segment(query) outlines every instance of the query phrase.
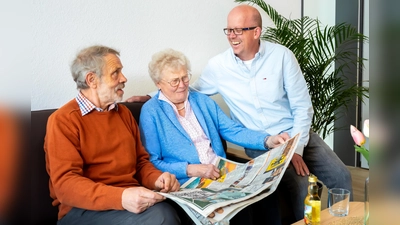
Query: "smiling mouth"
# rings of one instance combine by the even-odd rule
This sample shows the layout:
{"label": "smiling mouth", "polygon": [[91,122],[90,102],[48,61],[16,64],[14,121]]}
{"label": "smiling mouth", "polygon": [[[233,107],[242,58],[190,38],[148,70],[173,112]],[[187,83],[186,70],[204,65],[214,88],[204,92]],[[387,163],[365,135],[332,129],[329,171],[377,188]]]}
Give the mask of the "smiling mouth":
{"label": "smiling mouth", "polygon": [[242,42],[239,41],[231,41],[232,45],[238,45]]}

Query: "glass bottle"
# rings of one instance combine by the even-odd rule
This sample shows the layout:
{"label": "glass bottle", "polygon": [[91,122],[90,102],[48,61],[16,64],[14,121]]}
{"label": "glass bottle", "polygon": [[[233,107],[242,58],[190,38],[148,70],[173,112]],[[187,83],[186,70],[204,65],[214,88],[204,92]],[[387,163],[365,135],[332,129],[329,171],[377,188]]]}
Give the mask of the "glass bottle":
{"label": "glass bottle", "polygon": [[319,188],[317,184],[317,178],[314,174],[310,174],[308,179],[309,183],[308,188],[308,193],[304,201],[305,206],[304,209],[304,221],[306,225],[320,225],[321,200],[318,194],[318,190]]}

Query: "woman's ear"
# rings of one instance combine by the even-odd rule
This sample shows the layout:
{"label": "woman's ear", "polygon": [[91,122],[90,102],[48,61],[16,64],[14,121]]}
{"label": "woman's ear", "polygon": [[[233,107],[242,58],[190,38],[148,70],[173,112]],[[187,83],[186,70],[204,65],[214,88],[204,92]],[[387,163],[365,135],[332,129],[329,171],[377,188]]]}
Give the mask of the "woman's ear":
{"label": "woman's ear", "polygon": [[156,85],[159,91],[160,89],[161,91],[161,86],[159,82],[157,83],[156,84]]}

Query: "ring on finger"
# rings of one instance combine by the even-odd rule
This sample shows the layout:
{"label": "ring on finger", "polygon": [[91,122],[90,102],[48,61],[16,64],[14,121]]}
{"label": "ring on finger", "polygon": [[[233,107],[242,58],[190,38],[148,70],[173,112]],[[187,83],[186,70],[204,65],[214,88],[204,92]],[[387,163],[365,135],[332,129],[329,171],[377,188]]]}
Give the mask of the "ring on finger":
{"label": "ring on finger", "polygon": [[148,207],[150,207],[150,203],[148,201],[147,206]]}

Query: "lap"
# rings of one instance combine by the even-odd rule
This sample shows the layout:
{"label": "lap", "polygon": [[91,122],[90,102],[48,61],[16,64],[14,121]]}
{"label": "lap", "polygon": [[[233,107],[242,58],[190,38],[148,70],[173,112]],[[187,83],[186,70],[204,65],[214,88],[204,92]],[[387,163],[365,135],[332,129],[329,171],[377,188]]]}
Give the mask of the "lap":
{"label": "lap", "polygon": [[171,224],[180,224],[180,220],[175,211],[171,205],[165,202],[160,202],[149,208],[145,211],[139,214],[134,213],[124,210],[116,210],[98,211],[88,210],[77,208],[73,208],[69,211],[65,217],[58,221],[58,225],[80,224],[97,225],[106,225],[110,224],[127,225],[133,225],[137,224],[140,225]]}

